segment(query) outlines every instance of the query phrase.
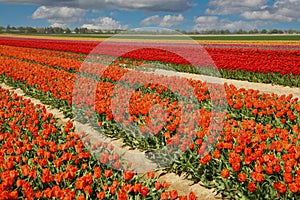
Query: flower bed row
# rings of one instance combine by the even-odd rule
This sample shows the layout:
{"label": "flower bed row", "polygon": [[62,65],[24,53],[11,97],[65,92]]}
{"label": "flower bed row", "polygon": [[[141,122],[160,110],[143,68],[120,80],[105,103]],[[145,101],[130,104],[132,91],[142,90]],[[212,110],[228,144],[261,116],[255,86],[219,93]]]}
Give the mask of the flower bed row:
{"label": "flower bed row", "polygon": [[[217,66],[220,73],[224,78],[229,78],[259,82],[271,83],[299,87],[299,60],[300,62],[299,50],[277,49],[257,49],[256,47],[250,48],[224,48],[202,47],[208,52],[209,56],[204,53],[202,54],[203,58],[197,60],[200,66]],[[95,42],[89,42],[46,40],[33,40],[11,39],[7,38],[0,41],[1,44],[34,48],[39,48],[55,50],[60,50],[88,54],[93,50],[92,54],[99,54],[111,56],[120,56],[123,58],[129,58],[134,60],[149,61],[158,61],[164,63],[169,63],[168,66],[179,71],[194,73],[204,73],[201,68],[188,66],[190,61],[178,56],[174,52],[181,52],[188,57],[194,57],[188,54],[189,53],[198,51],[200,47],[194,44],[189,47],[175,46],[171,47],[166,44],[162,44],[154,47],[150,44],[144,44],[142,49],[126,53],[125,55],[119,55],[124,49],[135,50],[134,44],[105,42],[98,47],[99,43]],[[74,69],[78,69],[80,65],[79,61],[71,59],[71,60],[63,58],[58,64],[69,69],[71,63]],[[49,59],[46,63],[56,65],[58,61]],[[82,59],[82,54],[77,56]],[[165,49],[170,52],[167,52],[160,49]],[[141,46],[137,43],[136,48]],[[196,51],[193,46],[197,46]]]}
{"label": "flower bed row", "polygon": [[[132,79],[126,82],[121,78],[129,72],[125,69],[115,66],[105,73],[105,78],[109,78],[112,82],[100,82],[83,76],[79,83],[91,83],[96,83],[97,89],[96,93],[98,97],[95,102],[88,101],[90,98],[80,98],[76,105],[84,107],[79,109],[84,111],[84,115],[90,118],[95,112],[101,115],[97,120],[103,129],[108,129],[113,136],[119,131],[112,131],[108,125],[118,123],[125,125],[122,129],[126,132],[124,128],[131,123],[137,124],[141,130],[138,135],[142,135],[143,130],[148,131],[162,143],[174,150],[180,149],[183,153],[173,164],[169,169],[179,172],[187,172],[196,180],[201,180],[208,186],[214,186],[216,190],[232,198],[283,198],[298,197],[299,191],[294,188],[299,186],[298,175],[298,132],[300,107],[298,102],[290,96],[262,95],[253,90],[238,90],[232,86],[225,85],[225,98],[215,98],[227,102],[225,126],[210,126],[213,119],[222,119],[222,109],[218,110],[212,109],[212,103],[221,103],[206,100],[213,97],[207,93],[207,86],[200,81],[181,79],[172,79],[159,82],[164,76],[156,77],[151,75],[152,83],[168,83],[166,89],[158,84],[151,84],[144,87],[147,91],[140,90],[136,86],[145,85],[144,81],[148,77],[139,71],[130,73]],[[48,97],[55,106],[64,105],[57,102],[65,102],[65,107],[73,102],[71,93],[74,89],[75,75],[61,70],[57,70],[36,64],[13,60],[8,58],[1,58],[1,68],[2,80],[13,85],[21,87]],[[185,83],[191,84],[198,102],[207,102],[198,109],[192,108],[188,115],[178,115],[179,108],[178,100],[169,94],[169,90],[179,97],[186,95],[180,88]],[[175,118],[170,120],[167,125],[172,125],[161,127],[158,122],[159,132],[151,126],[147,118],[150,108],[156,104],[165,107],[167,111],[172,111]],[[111,103],[115,97],[112,91],[117,91],[116,86],[125,91],[130,86],[137,90],[129,102],[116,101],[116,104]],[[88,86],[82,85],[83,90],[76,90],[87,93],[78,93],[78,97],[87,97],[92,93],[87,90]],[[188,127],[180,126],[180,119],[189,122],[189,117],[193,118],[192,123],[186,123]],[[131,109],[128,116],[124,112],[121,105],[129,105]],[[180,138],[175,133],[182,133],[187,136],[192,133],[191,137]],[[156,112],[152,118],[157,119],[165,119]],[[193,113],[201,113],[201,118],[194,118]],[[164,99],[160,97],[163,93],[169,97]],[[113,111],[117,111],[122,114],[113,115]],[[29,83],[25,77],[37,77],[31,78]],[[118,108],[110,105],[120,105]],[[63,83],[68,87],[62,88]],[[111,84],[117,80],[118,84]],[[69,98],[62,98],[65,94]],[[129,140],[128,144],[135,144]],[[94,103],[97,109],[93,110]],[[122,96],[116,100],[122,100]],[[179,119],[175,119],[177,114]]]}
{"label": "flower bed row", "polygon": [[[86,148],[87,143],[83,143],[84,139],[80,139],[82,135],[73,132],[73,126],[72,122],[68,122],[65,126],[58,125],[56,121],[51,113],[46,113],[46,108],[40,105],[36,105],[25,99],[4,89],[0,88],[0,101],[1,105],[0,112],[1,127],[0,138],[1,155],[0,158],[0,199],[7,199],[92,199],[179,199],[196,199],[194,193],[190,193],[189,196],[179,196],[176,190],[167,191],[169,184],[165,182],[161,183],[157,181],[157,177],[152,173],[148,173],[147,177],[138,176],[131,171],[126,170],[122,170],[122,165],[126,163],[116,154],[112,154],[114,148],[105,143],[98,143],[96,148],[108,157],[94,157]],[[120,171],[105,164],[108,160],[120,164]]]}
{"label": "flower bed row", "polygon": [[[102,79],[109,79],[111,82],[104,82],[85,77],[75,76],[74,74],[40,65],[12,59],[5,57],[0,57],[0,61],[4,64],[0,71],[4,80],[8,83],[18,87],[22,87],[27,93],[33,95],[47,103],[51,103],[55,106],[60,107],[69,117],[72,112],[71,106],[73,97],[73,105],[83,111],[79,113],[86,118],[86,113],[94,110],[97,111],[97,120],[111,118],[113,114],[120,116],[118,122],[127,123],[140,121],[138,116],[147,114],[152,105],[158,103],[167,107],[166,114],[170,118],[168,126],[171,130],[179,124],[180,116],[177,116],[181,111],[176,98],[168,96],[169,91],[181,96],[183,102],[199,107],[198,103],[206,101],[209,97],[208,93],[208,88],[201,82],[195,83],[193,87],[188,85],[189,82],[182,79],[172,79],[165,77],[154,76],[153,74],[146,74],[139,72],[132,71],[125,81],[118,81],[128,70],[117,67],[110,67],[103,72]],[[131,110],[129,114],[136,116],[133,120],[131,118],[123,117],[128,114],[124,113],[124,109],[119,110],[118,106],[126,104],[126,102],[115,102],[115,109],[111,104],[113,93],[122,90],[129,90],[135,87],[141,91],[135,94],[137,98],[143,98],[144,102],[138,101],[132,101],[131,106],[136,109]],[[115,131],[120,133],[119,137],[130,137],[131,141],[138,138],[133,136],[128,133],[124,133]],[[151,124],[145,115],[143,121],[138,123],[140,127],[146,124]],[[194,102],[190,102],[190,97],[194,90],[196,92]],[[153,101],[154,96],[151,94],[145,94],[146,90],[151,93],[155,92],[157,101]],[[151,128],[154,135],[158,134],[157,128]],[[158,139],[155,139],[154,146],[162,142]],[[80,87],[74,89],[75,80]],[[147,84],[144,88],[142,82],[148,80]],[[157,83],[165,83],[166,86],[162,87]],[[118,97],[115,101],[125,99],[122,97]],[[90,95],[95,93],[96,98],[94,101],[94,96]],[[178,85],[179,81],[183,84]],[[123,91],[118,93],[125,94]],[[144,148],[148,145],[143,144]],[[188,92],[190,89],[190,95]],[[119,113],[113,113],[114,111]],[[161,138],[162,132],[159,138]],[[169,90],[168,87],[172,88]],[[139,144],[139,142],[134,143]]]}
{"label": "flower bed row", "polygon": [[85,56],[83,55],[65,52],[48,50],[44,49],[39,49],[20,47],[1,45],[0,48],[1,55],[4,56],[10,57],[37,63],[55,67],[59,66],[61,68],[65,70],[74,71],[78,70],[80,67]]}

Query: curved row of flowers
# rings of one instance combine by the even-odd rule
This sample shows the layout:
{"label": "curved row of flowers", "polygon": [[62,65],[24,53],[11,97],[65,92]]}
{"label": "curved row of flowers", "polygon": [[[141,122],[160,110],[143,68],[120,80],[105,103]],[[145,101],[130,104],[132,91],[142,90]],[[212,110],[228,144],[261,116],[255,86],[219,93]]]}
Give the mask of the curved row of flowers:
{"label": "curved row of flowers", "polygon": [[[300,106],[298,101],[290,96],[278,96],[274,94],[259,94],[259,91],[252,90],[238,89],[231,85],[212,85],[216,90],[225,86],[225,92],[215,95],[207,88],[212,88],[210,84],[199,81],[180,78],[176,79],[152,74],[145,74],[140,71],[132,71],[116,66],[96,69],[87,67],[80,71],[90,74],[97,74],[93,78],[84,73],[75,75],[75,74],[36,63],[32,63],[8,57],[0,56],[1,65],[0,72],[2,80],[17,87],[21,87],[29,93],[44,96],[56,106],[61,106],[69,110],[72,103],[88,118],[96,115],[98,125],[103,130],[108,130],[113,137],[124,137],[128,144],[134,145],[140,143],[148,145],[154,142],[162,144],[158,147],[168,146],[170,151],[179,150],[183,152],[169,168],[177,172],[188,172],[194,180],[200,180],[209,187],[213,187],[218,191],[230,198],[270,199],[296,199],[299,195],[299,142]],[[138,136],[141,136],[146,133],[151,135],[151,141],[145,142],[150,137],[141,137],[137,142],[132,139],[137,137],[124,128],[136,123],[140,130]],[[120,90],[125,91],[129,89],[134,90],[128,102],[122,100],[128,99],[128,94],[115,92]],[[154,105],[158,105],[165,109],[152,113],[150,118],[149,112]],[[112,131],[116,124],[123,124],[123,134],[118,135],[121,131]],[[191,93],[185,92],[185,83],[191,87]],[[74,86],[76,79],[80,85],[79,89],[74,91]],[[95,101],[90,100],[95,88]],[[121,108],[129,106],[128,113]],[[165,117],[160,115],[162,110],[165,110]],[[153,84],[145,83],[148,78]],[[182,103],[188,106],[184,108],[180,106]],[[153,122],[149,118],[158,120]],[[126,77],[127,72],[131,75]],[[195,99],[191,99],[194,94]]]}
{"label": "curved row of flowers", "polygon": [[[204,53],[200,66],[217,66],[223,78],[231,78],[235,79],[278,84],[299,87],[299,49],[287,49],[283,48],[265,49],[257,48],[257,46],[250,46],[247,48],[237,48],[233,45],[232,47],[228,46],[222,48],[209,46],[201,48],[207,52],[210,58]],[[177,48],[176,46],[171,48],[169,44],[161,44],[161,48],[152,49],[150,44],[142,49],[130,52],[120,56],[121,49],[127,48],[134,49],[140,44],[124,43],[101,42],[101,48],[97,48],[100,42],[84,41],[70,41],[31,39],[26,40],[20,39],[2,38],[0,44],[32,48],[47,49],[79,53],[74,55],[61,56],[62,59],[52,59],[46,60],[46,63],[58,64],[69,69],[76,70],[81,66],[77,59],[85,59],[81,54],[88,54],[93,51],[93,54],[99,54],[109,56],[119,56],[136,61],[136,60],[156,62],[161,62],[179,71],[194,73],[204,72],[198,67],[190,66],[188,61],[171,52],[166,53],[163,49],[166,45],[172,50],[185,49],[181,52],[186,53],[197,52],[198,45],[182,48],[181,46]],[[65,59],[72,56],[75,59]],[[43,53],[48,50],[40,50]],[[194,46],[197,46],[196,51]]]}
{"label": "curved row of flowers", "polygon": [[[112,154],[113,147],[105,143],[98,143],[95,148],[102,151],[102,154],[107,157],[95,158],[86,148],[87,143],[80,139],[83,133],[78,134],[73,131],[73,126],[72,122],[68,122],[65,126],[58,125],[56,120],[51,113],[47,113],[45,107],[38,104],[34,105],[30,100],[21,97],[4,89],[0,88],[0,101],[1,105],[0,112],[1,127],[0,138],[1,155],[0,158],[0,199],[66,199],[129,199],[133,198],[137,199],[196,199],[194,193],[190,193],[189,196],[179,196],[177,190],[172,190],[166,191],[170,185],[165,182],[158,182],[153,172],[149,172],[146,177],[139,176],[132,171],[122,170],[122,160],[116,153]],[[111,168],[106,165],[107,161],[112,161],[118,164],[121,171]]]}

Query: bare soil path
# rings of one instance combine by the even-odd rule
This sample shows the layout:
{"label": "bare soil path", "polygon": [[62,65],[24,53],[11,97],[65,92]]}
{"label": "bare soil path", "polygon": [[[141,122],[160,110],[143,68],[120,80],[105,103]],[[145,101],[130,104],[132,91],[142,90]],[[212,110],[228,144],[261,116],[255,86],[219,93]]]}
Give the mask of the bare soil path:
{"label": "bare soil path", "polygon": [[223,84],[225,83],[232,84],[238,88],[241,88],[259,90],[261,94],[262,93],[274,93],[280,95],[286,95],[293,94],[293,97],[298,98],[300,99],[300,88],[294,87],[290,87],[278,85],[267,84],[263,83],[259,83],[244,81],[228,79],[223,78],[219,78],[201,75],[185,73],[178,72],[172,71],[156,69],[155,72],[156,74],[170,76],[176,76],[194,79],[196,80],[200,80],[213,83],[218,83]]}
{"label": "bare soil path", "polygon": [[[219,83],[226,83],[235,85],[238,88],[253,89],[258,90],[262,93],[275,93],[279,95],[287,94],[293,94],[294,97],[300,99],[300,88],[293,88],[276,85],[265,84],[261,83],[255,83],[244,81],[233,80],[216,78],[192,74],[172,72],[164,70],[156,70],[155,73],[158,74],[170,76],[178,76],[195,79],[204,80],[208,82]],[[195,192],[199,200],[206,200],[221,199],[220,195],[216,196],[212,190],[202,187],[200,183],[194,183],[191,181],[186,180],[184,176],[179,176],[172,173],[168,173],[160,177],[160,181],[166,181],[171,183],[170,189],[175,189],[179,191],[179,195],[187,195],[191,191]],[[145,171],[149,165],[151,169],[155,165],[151,165],[151,161],[146,158],[144,153],[137,150],[130,150],[122,148],[122,140],[110,140],[116,148],[117,147],[121,151],[130,152],[126,157],[125,153],[125,158],[129,159],[134,162],[133,165],[136,165],[136,170]],[[46,106],[48,112],[53,114],[55,118],[58,118],[58,123],[65,125],[70,119],[65,117],[59,110],[43,104],[37,99],[32,98],[25,96],[24,92],[20,89],[14,89],[2,83],[0,87],[7,89],[14,92],[20,96],[22,96],[27,99],[30,99],[33,103],[42,105]],[[75,127],[76,125],[78,131],[85,131],[90,129],[90,127],[86,125],[75,122]]]}

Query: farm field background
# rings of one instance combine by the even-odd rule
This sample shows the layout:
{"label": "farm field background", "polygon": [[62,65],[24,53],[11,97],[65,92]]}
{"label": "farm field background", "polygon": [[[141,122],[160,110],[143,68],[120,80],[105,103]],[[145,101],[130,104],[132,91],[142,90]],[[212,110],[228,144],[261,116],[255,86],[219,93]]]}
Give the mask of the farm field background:
{"label": "farm field background", "polygon": [[[300,190],[299,145],[300,102],[290,94],[280,95],[273,93],[265,94],[253,89],[241,89],[223,82],[215,83],[181,77],[174,77],[155,73],[157,68],[234,79],[296,87],[300,86],[300,42],[297,35],[286,39],[261,37],[255,41],[242,36],[240,42],[236,37],[195,39],[202,45],[203,55],[209,55],[209,59],[195,60],[199,66],[193,66],[190,62],[194,56],[189,54],[194,51],[196,47],[187,45],[182,48],[184,42],[176,41],[147,40],[146,44],[140,45],[140,40],[134,41],[127,38],[121,41],[99,44],[105,39],[79,38],[23,36],[0,35],[0,81],[14,88],[21,88],[27,96],[41,100],[45,104],[60,109],[66,116],[82,123],[88,123],[96,130],[108,137],[121,139],[126,146],[147,152],[150,160],[157,162],[167,171],[179,174],[186,173],[190,179],[216,191],[228,199],[298,199]],[[58,124],[51,114],[46,114],[46,109],[1,89],[1,106],[0,118],[1,122],[0,144],[2,153],[0,165],[1,189],[0,197],[4,199],[36,198],[121,199],[197,199],[195,193],[191,192],[181,197],[177,190],[168,190],[168,183],[160,183],[153,173],[147,173],[148,178],[144,178],[130,170],[126,163],[105,143],[93,144],[84,133],[74,133],[73,123],[69,122],[64,126]],[[135,49],[124,54],[124,49]],[[181,52],[182,57],[173,52]],[[154,46],[148,45],[154,42]]]}
{"label": "farm field background", "polygon": [[[277,43],[291,42],[295,43],[299,42],[300,39],[298,34],[294,35],[289,34],[287,35],[257,34],[253,34],[239,35],[233,34],[235,35],[186,35],[194,40],[201,41],[218,41],[229,42],[233,40],[238,41],[246,41],[251,42],[267,41]],[[108,35],[103,34],[99,35],[100,34],[80,34],[78,37],[78,34],[51,34],[51,36],[47,35],[39,34],[34,35],[32,34],[2,34],[2,36],[16,37],[25,38],[41,38],[54,39],[85,40],[101,40],[105,39],[110,38],[115,35],[111,34],[106,34]],[[182,37],[166,35],[152,36],[154,35],[131,35],[126,33],[121,37],[125,39],[127,38],[132,39],[132,38],[137,39],[142,38],[140,39],[163,38],[173,38],[173,40],[182,39]]]}

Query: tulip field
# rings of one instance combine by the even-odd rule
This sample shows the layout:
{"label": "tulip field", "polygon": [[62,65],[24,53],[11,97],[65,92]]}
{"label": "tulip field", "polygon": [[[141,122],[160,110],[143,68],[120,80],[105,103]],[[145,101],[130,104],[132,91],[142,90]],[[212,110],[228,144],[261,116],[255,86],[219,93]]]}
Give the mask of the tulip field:
{"label": "tulip field", "polygon": [[57,120],[46,108],[3,88],[0,88],[0,199],[166,199],[200,199],[192,191],[185,195],[171,188],[169,182],[160,182],[154,170],[144,174],[136,173],[129,162],[113,151],[114,147],[104,142],[92,143],[85,132],[77,132],[73,121],[89,125],[108,138],[121,139],[126,147],[145,152],[149,159],[155,162],[166,171],[178,174],[185,173],[191,180],[215,191],[227,199],[300,199],[300,101],[291,94],[281,95],[274,93],[266,94],[257,90],[240,88],[226,83],[212,83],[202,80],[156,74],[153,66],[166,70],[214,76],[216,73],[224,78],[296,87],[300,87],[300,42],[271,43],[262,41],[255,43],[244,43],[237,41],[230,43],[211,42],[201,43],[202,54],[207,56],[194,66],[192,62],[196,46],[179,44],[173,46],[168,43],[167,52],[163,43],[157,43],[146,48],[140,48],[138,42],[112,42],[101,45],[100,41],[67,39],[16,38],[7,36],[0,38],[0,82],[14,88],[21,88],[26,96],[40,100],[44,104],[57,108],[71,119],[66,125],[59,124]]}

